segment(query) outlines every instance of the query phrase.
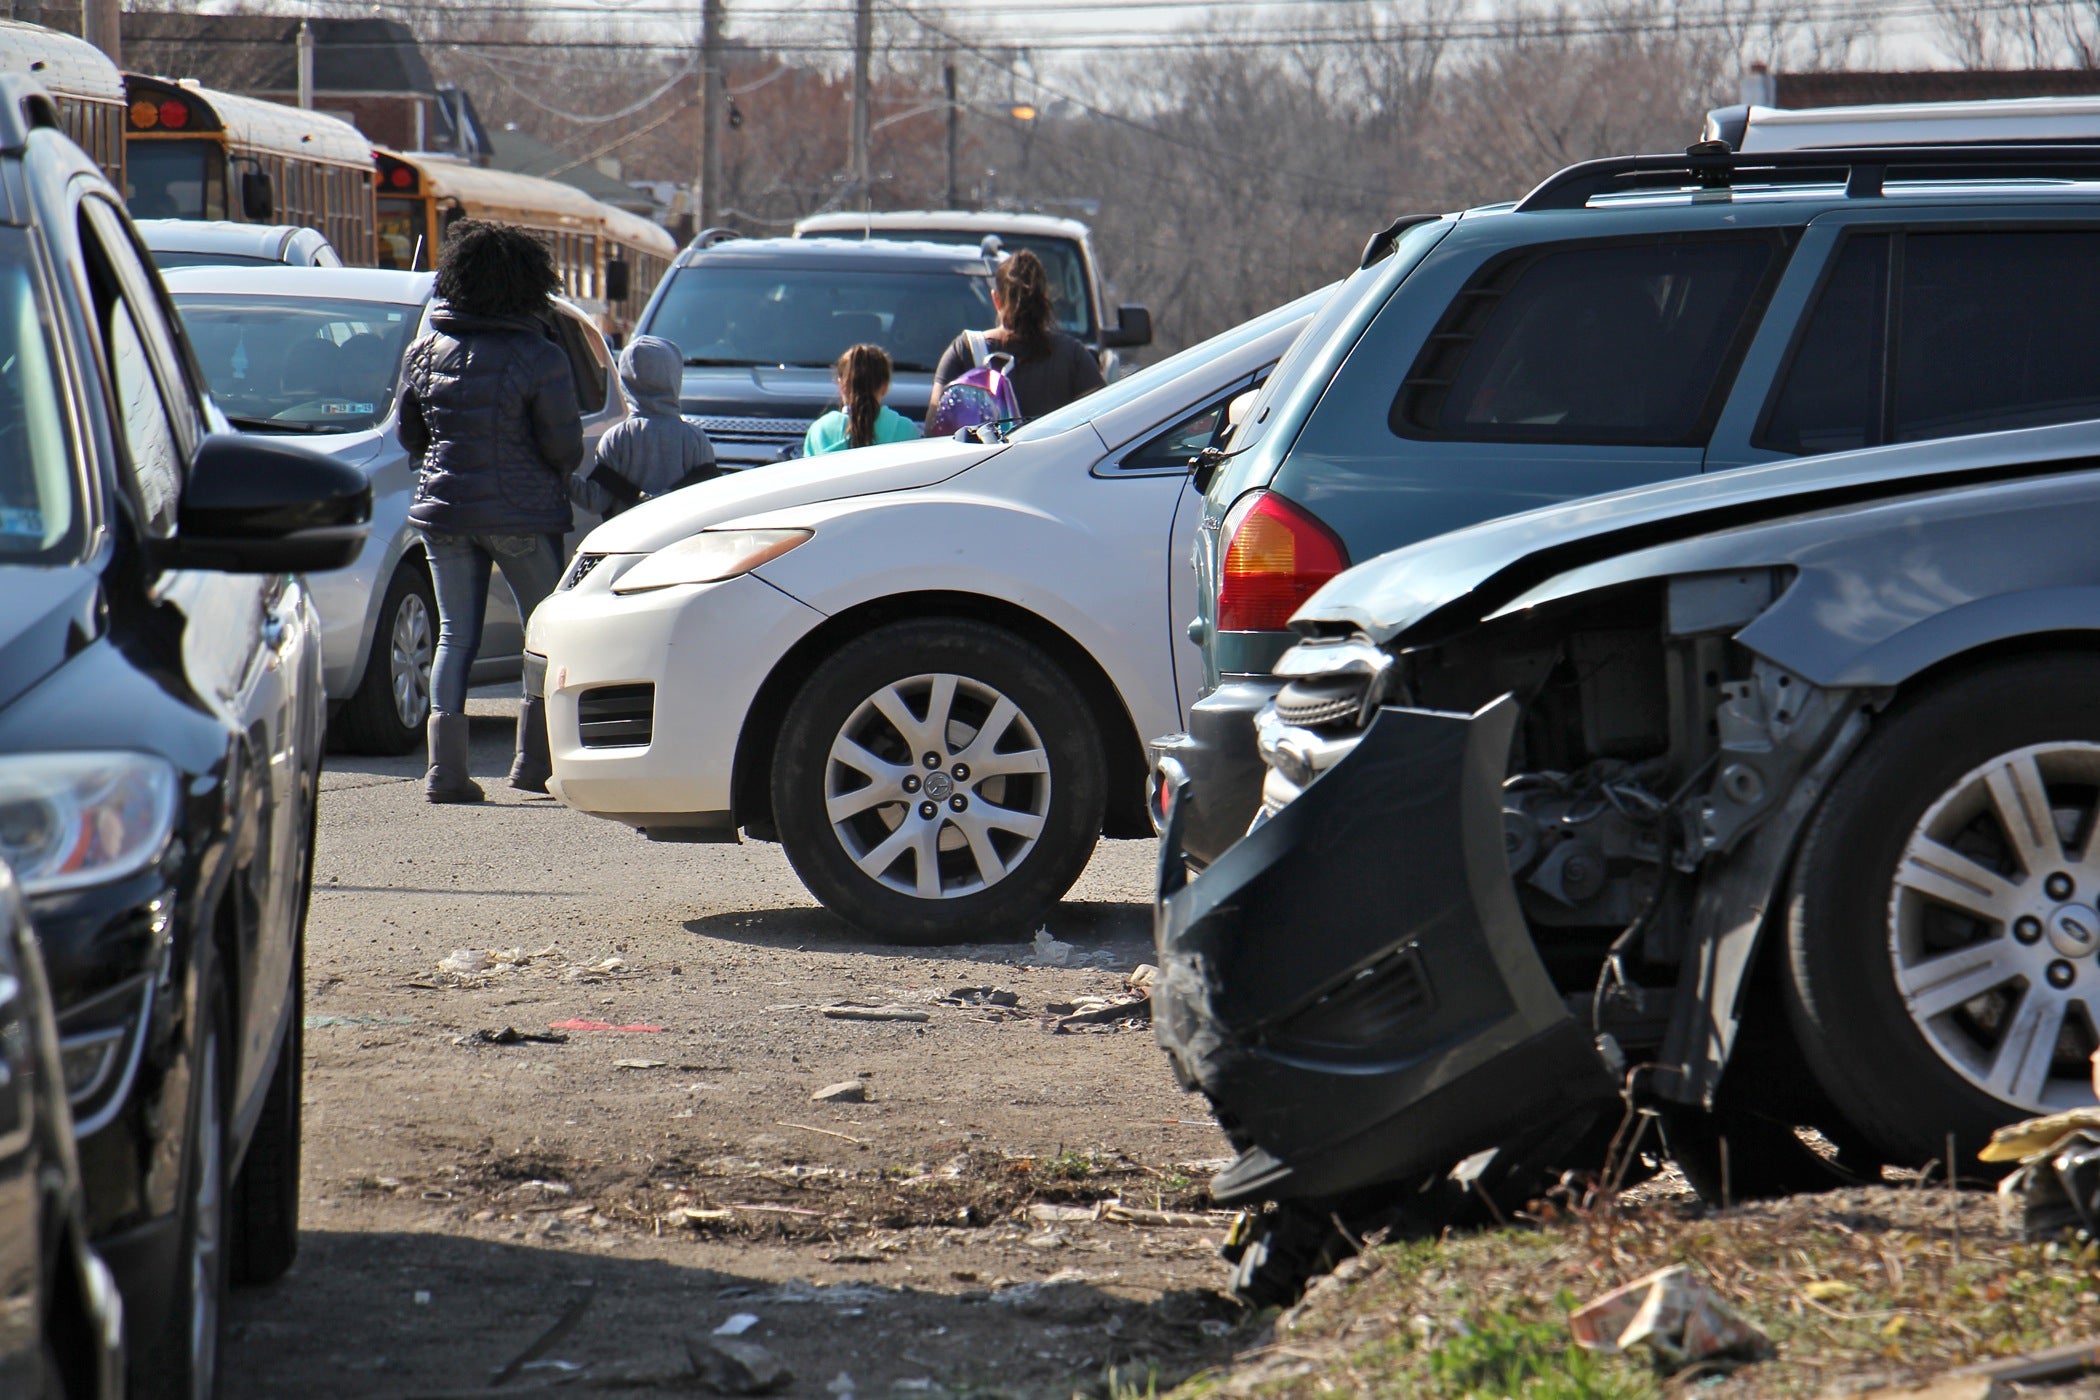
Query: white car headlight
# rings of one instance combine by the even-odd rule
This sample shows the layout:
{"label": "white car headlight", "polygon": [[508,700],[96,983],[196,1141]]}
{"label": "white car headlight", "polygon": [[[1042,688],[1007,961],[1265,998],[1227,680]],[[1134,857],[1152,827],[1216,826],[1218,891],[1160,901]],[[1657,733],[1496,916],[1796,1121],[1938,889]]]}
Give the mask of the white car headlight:
{"label": "white car headlight", "polygon": [[625,594],[679,585],[719,582],[740,576],[788,552],[814,536],[809,529],[752,529],[705,531],[656,550],[622,574],[611,587],[615,594]]}
{"label": "white car headlight", "polygon": [[129,876],[156,859],[167,842],[175,817],[178,781],[173,765],[152,756],[118,752],[57,753],[0,756],[0,859],[10,864],[24,893],[33,895],[93,885]]}

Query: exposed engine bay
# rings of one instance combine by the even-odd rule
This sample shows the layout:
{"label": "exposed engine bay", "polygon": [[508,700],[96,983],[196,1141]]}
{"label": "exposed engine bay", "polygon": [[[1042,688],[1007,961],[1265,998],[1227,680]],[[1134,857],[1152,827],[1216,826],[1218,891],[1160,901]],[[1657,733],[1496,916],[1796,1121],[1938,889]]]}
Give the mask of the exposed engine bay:
{"label": "exposed engine bay", "polygon": [[1695,1048],[1688,1039],[1709,1020],[1673,1003],[1734,988],[1685,986],[1685,952],[1693,939],[1723,937],[1728,929],[1703,926],[1698,888],[1717,865],[1757,863],[1753,834],[1818,785],[1802,781],[1813,767],[1832,768],[1864,730],[1864,692],[1822,689],[1756,655],[1733,637],[1785,591],[1787,570],[1763,569],[1647,581],[1503,614],[1452,638],[1388,654],[1355,635],[1312,639],[1286,657],[1288,683],[1260,724],[1261,749],[1268,768],[1259,827],[1347,754],[1381,705],[1470,714],[1509,694],[1521,708],[1502,789],[1501,832],[1515,893],[1537,950],[1571,1011],[1631,1060],[1666,1062],[1660,1088],[1690,1100],[1709,1092],[1719,1068],[1671,1076],[1668,1062],[1696,1049],[1725,1060],[1727,1044]]}

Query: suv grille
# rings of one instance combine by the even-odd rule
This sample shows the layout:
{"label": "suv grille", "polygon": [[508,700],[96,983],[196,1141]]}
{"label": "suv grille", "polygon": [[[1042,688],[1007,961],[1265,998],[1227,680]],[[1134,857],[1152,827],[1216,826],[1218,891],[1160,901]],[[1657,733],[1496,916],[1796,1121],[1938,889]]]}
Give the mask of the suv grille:
{"label": "suv grille", "polygon": [[582,692],[578,700],[580,743],[586,748],[646,746],[652,742],[654,685],[644,683],[593,688]]}

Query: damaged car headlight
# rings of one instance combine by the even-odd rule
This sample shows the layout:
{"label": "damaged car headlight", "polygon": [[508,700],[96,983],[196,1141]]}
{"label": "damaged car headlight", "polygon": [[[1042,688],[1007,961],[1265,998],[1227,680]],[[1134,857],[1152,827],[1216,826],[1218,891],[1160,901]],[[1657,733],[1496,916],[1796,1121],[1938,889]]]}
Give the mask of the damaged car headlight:
{"label": "damaged car headlight", "polygon": [[681,585],[720,582],[746,574],[808,541],[815,533],[808,529],[707,530],[657,549],[621,575],[612,586],[613,593],[622,595]]}
{"label": "damaged car headlight", "polygon": [[117,751],[15,755],[0,758],[0,860],[10,864],[25,895],[38,895],[116,880],[137,872],[158,857],[169,839],[175,817],[178,783],[172,764],[152,756]]}

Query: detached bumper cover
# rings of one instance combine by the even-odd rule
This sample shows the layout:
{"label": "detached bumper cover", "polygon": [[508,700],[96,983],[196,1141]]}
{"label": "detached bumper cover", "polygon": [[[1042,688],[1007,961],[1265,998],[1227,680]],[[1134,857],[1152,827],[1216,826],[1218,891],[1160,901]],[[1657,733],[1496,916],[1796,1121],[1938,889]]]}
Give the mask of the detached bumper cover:
{"label": "detached bumper cover", "polygon": [[1185,1087],[1202,1090],[1250,1147],[1212,1185],[1221,1202],[1325,1197],[1443,1169],[1478,1150],[1504,1146],[1612,1098],[1616,1088],[1584,1029],[1567,1012],[1531,942],[1507,872],[1501,832],[1501,789],[1517,707],[1507,698],[1474,715],[1384,708],[1354,752],[1190,882],[1181,847],[1179,802],[1169,807],[1155,932],[1162,980],[1154,995],[1156,1033]]}

